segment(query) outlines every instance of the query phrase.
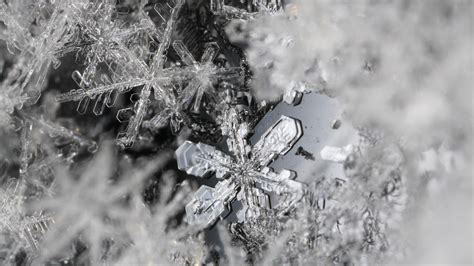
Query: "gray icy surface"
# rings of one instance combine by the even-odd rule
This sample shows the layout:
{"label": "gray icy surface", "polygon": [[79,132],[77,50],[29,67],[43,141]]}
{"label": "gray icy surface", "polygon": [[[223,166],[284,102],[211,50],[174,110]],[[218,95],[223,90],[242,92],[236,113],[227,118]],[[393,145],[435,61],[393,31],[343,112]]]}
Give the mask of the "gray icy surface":
{"label": "gray icy surface", "polygon": [[[259,122],[255,128],[255,132],[250,140],[253,145],[263,133],[276,121],[283,115],[298,119],[302,122],[303,130],[303,135],[290,151],[286,155],[281,156],[270,165],[273,168],[278,172],[285,168],[297,172],[297,180],[304,182],[311,182],[317,177],[324,175],[329,178],[343,178],[342,165],[331,162],[323,161],[320,156],[320,152],[326,145],[340,147],[357,142],[357,133],[348,122],[343,120],[342,113],[342,106],[334,99],[327,96],[316,93],[309,93],[304,95],[300,104],[296,106],[289,105],[283,102],[280,103]],[[314,160],[305,159],[304,156],[295,154],[297,150],[300,146],[314,155]],[[338,129],[332,129],[331,124],[335,119],[339,119],[343,122]]]}

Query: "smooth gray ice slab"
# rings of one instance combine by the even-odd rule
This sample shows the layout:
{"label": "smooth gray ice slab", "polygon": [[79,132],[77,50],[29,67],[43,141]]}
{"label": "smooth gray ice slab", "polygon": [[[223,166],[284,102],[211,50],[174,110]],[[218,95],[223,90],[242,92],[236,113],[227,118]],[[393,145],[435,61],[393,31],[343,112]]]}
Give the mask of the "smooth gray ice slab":
{"label": "smooth gray ice slab", "polygon": [[[343,109],[340,103],[333,98],[317,93],[309,93],[304,95],[300,104],[295,107],[284,102],[280,103],[260,121],[254,129],[254,134],[250,140],[253,145],[265,131],[283,115],[298,119],[301,121],[303,129],[303,135],[287,154],[276,159],[270,166],[278,172],[285,168],[297,172],[297,180],[308,183],[323,175],[329,178],[344,178],[341,164],[321,160],[320,151],[326,146],[344,147],[348,144],[356,144],[358,140],[358,136],[356,130],[342,117]],[[295,154],[300,146],[305,150],[313,154],[314,160],[306,159],[304,156]],[[335,119],[339,119],[342,123],[338,129],[331,128]]]}

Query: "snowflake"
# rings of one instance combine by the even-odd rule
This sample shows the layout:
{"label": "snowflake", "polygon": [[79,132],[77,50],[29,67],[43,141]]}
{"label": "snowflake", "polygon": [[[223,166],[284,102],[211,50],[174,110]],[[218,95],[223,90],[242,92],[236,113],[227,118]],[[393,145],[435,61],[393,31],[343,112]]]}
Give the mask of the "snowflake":
{"label": "snowflake", "polygon": [[[179,0],[173,6],[168,3],[154,7],[163,22],[147,36],[142,40],[159,39],[159,44],[150,61],[148,54],[151,48],[147,42],[128,45],[132,36],[137,36],[139,32],[149,28],[149,22],[142,26],[138,25],[135,30],[121,30],[109,19],[104,22],[101,30],[85,28],[88,38],[94,39],[86,58],[89,65],[82,74],[78,71],[74,72],[72,77],[80,88],[61,94],[56,97],[57,102],[79,101],[77,109],[79,113],[85,113],[91,100],[95,101],[93,112],[97,115],[102,114],[105,108],[113,106],[118,94],[127,92],[136,87],[142,87],[134,106],[118,110],[117,119],[121,122],[129,121],[128,125],[124,132],[119,133],[117,140],[118,144],[124,147],[132,146],[136,139],[141,125],[153,129],[161,128],[169,122],[174,133],[179,131],[182,123],[189,120],[186,112],[194,99],[193,110],[198,111],[204,93],[212,88],[212,83],[222,79],[231,79],[239,75],[237,68],[219,68],[211,63],[218,51],[217,45],[213,43],[208,44],[199,64],[180,40],[174,41],[173,47],[186,66],[178,67],[172,65],[165,67],[167,60],[166,54],[170,45],[174,26],[177,20],[179,11],[185,1]],[[161,107],[157,114],[148,121],[143,122],[150,106],[152,90],[154,101],[159,103]],[[106,61],[110,75],[103,74],[97,77],[97,64]]]}
{"label": "snowflake", "polygon": [[228,137],[228,147],[234,156],[228,155],[207,144],[200,143],[196,144],[189,141],[184,142],[176,151],[179,169],[184,170],[189,174],[204,177],[211,172],[215,172],[218,179],[222,179],[215,187],[201,186],[196,192],[192,201],[186,206],[187,220],[190,224],[194,224],[204,227],[210,226],[220,217],[224,217],[229,213],[227,209],[232,201],[239,200],[244,206],[242,210],[237,213],[238,218],[242,221],[259,217],[270,210],[270,201],[268,193],[274,193],[285,197],[272,207],[279,214],[284,214],[297,202],[303,197],[305,187],[302,183],[292,180],[296,175],[287,169],[277,173],[266,166],[273,160],[289,151],[302,134],[301,125],[299,121],[289,117],[283,116],[269,129],[263,134],[258,142],[252,147],[248,145],[245,139],[249,131],[247,123],[239,123],[239,116],[234,108],[230,108],[223,114],[222,133]]}
{"label": "snowflake", "polygon": [[204,51],[200,62],[196,61],[191,53],[186,47],[182,41],[178,40],[173,42],[173,47],[185,65],[187,65],[186,72],[191,75],[191,79],[185,88],[180,91],[179,96],[169,95],[169,101],[164,102],[165,106],[162,111],[157,114],[146,123],[149,128],[155,129],[163,127],[168,120],[174,133],[179,131],[182,123],[185,123],[190,120],[185,111],[190,107],[191,103],[194,98],[194,103],[192,108],[194,112],[198,112],[200,108],[203,96],[207,91],[215,92],[213,85],[218,79],[225,80],[230,80],[239,76],[239,68],[220,68],[212,63],[218,52],[218,47],[216,43],[208,43]]}
{"label": "snowflake", "polygon": [[17,239],[20,244],[35,252],[39,249],[39,242],[50,224],[53,222],[51,218],[45,215],[41,212],[37,212],[30,214],[26,211],[25,204],[25,195],[26,183],[24,179],[19,180],[11,180],[5,188],[0,190],[0,204],[2,208],[0,212],[0,233],[10,235]]}
{"label": "snowflake", "polygon": [[[125,64],[126,67],[117,68],[117,72],[113,72],[112,80],[103,74],[100,82],[89,82],[85,77],[78,75],[77,81],[82,88],[65,93],[57,96],[56,101],[61,102],[74,100],[79,101],[78,110],[85,113],[91,99],[96,99],[94,110],[96,114],[100,114],[105,106],[109,106],[113,105],[114,93],[116,91],[123,93],[133,88],[143,86],[139,94],[139,98],[133,107],[120,110],[117,115],[119,118],[121,113],[131,111],[134,113],[125,131],[120,133],[117,139],[118,143],[125,147],[131,146],[137,137],[138,131],[147,112],[149,103],[149,97],[153,88],[155,99],[160,99],[167,100],[168,95],[174,93],[169,87],[172,71],[165,71],[164,66],[166,59],[166,53],[170,44],[173,28],[176,22],[179,11],[184,2],[183,0],[178,0],[174,6],[167,5],[170,11],[168,16],[162,16],[164,23],[164,30],[161,36],[159,45],[155,54],[150,63],[148,65],[145,60],[123,45],[116,43],[119,47],[120,54],[116,56],[122,60],[114,63]],[[163,18],[169,17],[167,21]]]}
{"label": "snowflake", "polygon": [[8,50],[12,53],[18,52],[18,58],[4,80],[0,84],[0,102],[4,111],[10,114],[15,106],[21,108],[27,100],[34,103],[39,97],[51,65],[57,69],[60,64],[59,57],[67,53],[68,49],[66,44],[71,41],[74,35],[73,27],[76,23],[77,13],[85,4],[81,1],[66,0],[48,4],[44,3],[36,5],[29,4],[24,1],[3,1],[0,5],[0,20],[6,27],[5,33]]}

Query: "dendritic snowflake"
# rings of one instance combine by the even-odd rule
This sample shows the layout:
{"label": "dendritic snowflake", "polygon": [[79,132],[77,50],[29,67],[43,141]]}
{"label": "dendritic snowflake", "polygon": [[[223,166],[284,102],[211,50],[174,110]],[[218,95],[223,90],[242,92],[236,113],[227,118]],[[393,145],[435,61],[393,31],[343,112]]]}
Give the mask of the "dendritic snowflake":
{"label": "dendritic snowflake", "polygon": [[67,0],[54,3],[41,2],[35,5],[26,1],[1,1],[0,6],[0,21],[7,27],[0,34],[0,40],[6,41],[8,51],[16,56],[14,64],[0,83],[0,121],[8,123],[9,119],[8,115],[12,114],[15,107],[21,109],[24,104],[31,104],[36,102],[40,96],[51,67],[58,68],[60,64],[59,58],[68,51],[68,43],[72,41],[74,34],[73,28],[76,23],[77,13],[84,5],[84,1],[73,1]]}
{"label": "dendritic snowflake", "polygon": [[[472,1],[434,1],[427,6],[422,0],[395,1],[255,0],[0,0],[0,265],[224,265],[401,264],[432,263],[469,264],[472,260],[465,227],[470,225],[468,212],[470,169],[472,130],[461,118],[471,113],[469,67],[469,43]],[[184,172],[195,177],[211,179],[197,181],[199,188],[190,185]],[[407,216],[416,234],[405,228]],[[302,123],[295,118],[305,119],[305,135],[302,139]],[[277,121],[264,131],[268,121]],[[436,242],[429,233],[438,232]],[[273,161],[291,151],[283,160]],[[290,164],[289,170],[278,167]]]}
{"label": "dendritic snowflake", "polygon": [[[152,129],[161,128],[169,122],[173,132],[178,132],[192,101],[194,101],[193,110],[198,111],[204,93],[212,88],[212,84],[219,78],[225,78],[230,79],[240,74],[237,68],[219,68],[212,63],[219,49],[215,43],[209,43],[202,56],[199,64],[181,41],[177,40],[173,42],[173,47],[186,67],[167,66],[167,55],[180,8],[184,5],[184,0],[179,0],[154,7],[162,21],[151,36],[147,36],[143,40],[157,38],[159,43],[151,59],[142,55],[152,48],[147,45],[129,47],[126,42],[132,35],[137,35],[137,31],[132,32],[128,31],[122,32],[109,20],[110,27],[117,31],[114,35],[110,30],[105,29],[93,31],[89,28],[87,36],[93,40],[92,52],[94,56],[83,74],[77,71],[73,72],[73,78],[81,88],[61,94],[56,97],[57,102],[74,101],[79,101],[77,109],[79,113],[85,113],[91,100],[95,101],[93,112],[97,115],[102,114],[105,108],[113,106],[118,94],[127,92],[136,87],[142,88],[133,107],[124,108],[118,111],[117,119],[122,122],[129,121],[126,130],[118,134],[117,143],[124,147],[129,147],[135,142],[141,126],[145,126]],[[152,90],[154,100],[160,103],[161,108],[156,115],[144,123],[150,104]],[[110,75],[102,74],[100,78],[95,77],[97,66],[102,61],[108,64]],[[186,86],[179,86],[185,82]]]}
{"label": "dendritic snowflake", "polygon": [[[2,209],[0,212],[0,231],[9,235],[16,239],[18,246],[29,249],[32,253],[36,253],[40,248],[39,244],[44,234],[48,229],[49,225],[54,222],[51,218],[41,212],[28,213],[24,195],[27,188],[27,182],[23,179],[21,180],[11,180],[5,188],[0,190],[0,202]],[[13,248],[14,253],[16,248]]]}
{"label": "dendritic snowflake", "polygon": [[228,80],[239,76],[239,72],[240,68],[221,68],[216,66],[212,62],[218,53],[218,47],[216,43],[208,43],[204,51],[200,62],[196,61],[191,53],[186,47],[182,41],[177,40],[173,42],[173,47],[185,65],[186,75],[192,76],[185,88],[180,91],[176,98],[173,94],[168,95],[168,101],[164,101],[164,105],[163,109],[145,124],[150,128],[158,129],[169,121],[172,131],[176,133],[180,128],[182,123],[190,119],[187,119],[186,110],[190,108],[192,101],[194,101],[192,108],[193,112],[198,112],[202,102],[203,95],[207,92],[215,92],[213,85],[218,78]]}
{"label": "dendritic snowflake", "polygon": [[286,169],[277,174],[267,166],[273,160],[289,151],[302,134],[302,129],[299,121],[289,117],[283,116],[269,129],[263,134],[258,142],[252,147],[247,144],[246,137],[249,131],[248,124],[244,122],[240,123],[238,114],[234,108],[229,108],[224,114],[222,127],[223,133],[228,137],[227,144],[232,156],[226,154],[209,145],[201,143],[196,144],[189,141],[184,142],[176,151],[179,168],[193,175],[204,177],[211,172],[215,172],[217,178],[221,179],[214,188],[202,186],[197,190],[192,201],[186,207],[187,219],[188,223],[204,227],[210,226],[220,217],[224,217],[229,213],[228,209],[231,202],[237,199],[245,206],[237,215],[241,221],[259,217],[270,210],[270,199],[268,193],[273,193],[286,197],[272,207],[276,213],[283,214],[303,197],[305,187],[302,183],[292,180],[296,174]]}

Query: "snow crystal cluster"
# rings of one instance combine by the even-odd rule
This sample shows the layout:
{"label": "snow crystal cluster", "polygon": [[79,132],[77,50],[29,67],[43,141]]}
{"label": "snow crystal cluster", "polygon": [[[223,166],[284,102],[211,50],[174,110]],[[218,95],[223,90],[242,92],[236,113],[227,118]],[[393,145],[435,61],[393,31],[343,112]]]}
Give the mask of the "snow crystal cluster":
{"label": "snow crystal cluster", "polygon": [[[0,265],[373,265],[396,263],[472,263],[472,59],[472,0],[394,1],[250,0],[2,0],[0,6]],[[280,110],[306,110],[308,119],[325,109],[308,101],[308,95],[316,95],[341,103],[340,117],[318,127],[333,133],[349,127],[356,135],[324,143],[319,150],[306,150],[301,140],[319,143],[318,132],[310,123]],[[286,160],[293,152],[311,168],[309,172],[297,161],[280,168],[276,162]],[[278,109],[278,119],[268,123],[263,121]]]}

